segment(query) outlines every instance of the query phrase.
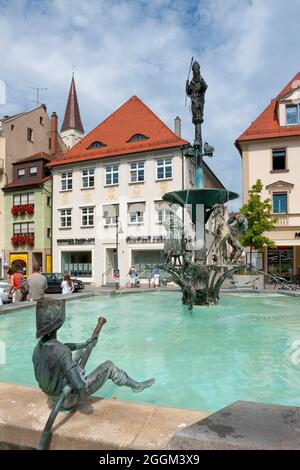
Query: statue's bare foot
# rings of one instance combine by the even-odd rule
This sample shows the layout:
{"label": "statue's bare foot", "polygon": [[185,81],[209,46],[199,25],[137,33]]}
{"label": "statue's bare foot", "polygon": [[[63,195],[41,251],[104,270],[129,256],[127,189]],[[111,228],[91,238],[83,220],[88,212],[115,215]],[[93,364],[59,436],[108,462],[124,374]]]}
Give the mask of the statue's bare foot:
{"label": "statue's bare foot", "polygon": [[133,388],[133,392],[137,393],[142,392],[145,388],[149,388],[150,387],[154,384],[155,380],[156,379],[152,378],[143,382],[138,383],[138,385]]}

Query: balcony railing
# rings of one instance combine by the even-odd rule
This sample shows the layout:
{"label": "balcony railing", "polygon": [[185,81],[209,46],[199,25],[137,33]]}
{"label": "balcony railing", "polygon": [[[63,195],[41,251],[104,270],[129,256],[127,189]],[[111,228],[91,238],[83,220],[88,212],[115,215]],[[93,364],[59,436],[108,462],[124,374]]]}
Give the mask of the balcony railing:
{"label": "balcony railing", "polygon": [[300,213],[287,213],[289,214],[284,213],[280,214],[273,214],[273,216],[276,220],[276,224],[275,227],[291,227],[291,228],[300,226]]}

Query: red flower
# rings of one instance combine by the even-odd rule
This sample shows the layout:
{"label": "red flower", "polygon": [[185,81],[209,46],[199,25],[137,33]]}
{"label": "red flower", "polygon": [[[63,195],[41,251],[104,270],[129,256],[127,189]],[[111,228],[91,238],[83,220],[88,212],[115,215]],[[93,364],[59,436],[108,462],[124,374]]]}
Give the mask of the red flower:
{"label": "red flower", "polygon": [[30,247],[34,246],[34,235],[28,235],[27,238],[27,242],[28,246],[32,246]]}
{"label": "red flower", "polygon": [[16,205],[18,206],[14,206],[11,208],[11,212],[14,217],[18,216],[19,214],[19,212],[20,206]]}
{"label": "red flower", "polygon": [[27,206],[26,205],[22,205],[20,206],[19,207],[19,214],[21,215],[25,215]]}
{"label": "red flower", "polygon": [[34,212],[34,205],[30,203],[31,204],[27,204],[26,207],[26,211],[28,215],[32,215]]}
{"label": "red flower", "polygon": [[11,238],[11,242],[14,247],[18,247],[19,245],[19,235],[15,235]]}

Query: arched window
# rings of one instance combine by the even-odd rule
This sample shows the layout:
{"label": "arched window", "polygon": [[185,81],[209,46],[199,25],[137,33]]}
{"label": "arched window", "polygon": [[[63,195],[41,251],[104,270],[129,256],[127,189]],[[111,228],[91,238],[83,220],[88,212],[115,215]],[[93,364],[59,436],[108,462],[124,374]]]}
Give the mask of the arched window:
{"label": "arched window", "polygon": [[89,149],[95,149],[99,148],[104,147],[107,145],[105,144],[100,141],[96,141],[92,143],[88,148]]}
{"label": "arched window", "polygon": [[146,136],[142,134],[135,134],[126,142],[131,142],[147,140],[149,137]]}

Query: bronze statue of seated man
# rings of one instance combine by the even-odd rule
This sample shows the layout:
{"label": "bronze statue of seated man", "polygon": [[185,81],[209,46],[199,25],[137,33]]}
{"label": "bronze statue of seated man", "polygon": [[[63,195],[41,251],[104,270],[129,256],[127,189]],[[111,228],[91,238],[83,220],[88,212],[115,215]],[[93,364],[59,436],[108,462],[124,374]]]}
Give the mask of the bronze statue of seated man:
{"label": "bronze statue of seated man", "polygon": [[[154,383],[155,379],[150,379],[143,382],[138,382],[128,376],[126,372],[115,366],[110,360],[99,365],[94,371],[87,375],[85,374],[84,367],[92,348],[97,342],[97,336],[93,337],[84,343],[61,343],[57,338],[57,331],[63,324],[65,320],[65,305],[64,301],[44,299],[37,302],[36,317],[37,330],[36,335],[40,339],[33,352],[33,360],[35,376],[40,388],[48,397],[54,406],[58,401],[66,387],[71,390],[64,399],[62,409],[71,410],[83,398],[94,394],[110,378],[116,385],[129,387],[135,392],[140,392]],[[83,362],[83,356],[88,353]],[[74,356],[71,354],[75,351]]]}

